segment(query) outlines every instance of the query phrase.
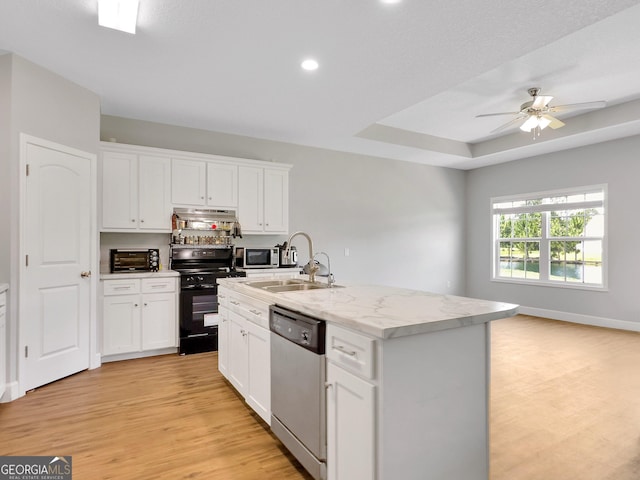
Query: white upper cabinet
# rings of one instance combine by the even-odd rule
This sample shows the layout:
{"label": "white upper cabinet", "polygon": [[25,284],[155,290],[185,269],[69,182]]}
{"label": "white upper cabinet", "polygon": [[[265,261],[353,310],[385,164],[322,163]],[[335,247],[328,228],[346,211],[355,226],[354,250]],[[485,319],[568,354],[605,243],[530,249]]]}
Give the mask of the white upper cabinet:
{"label": "white upper cabinet", "polygon": [[207,165],[207,206],[222,209],[236,209],[238,205],[238,166],[236,165],[208,162]]}
{"label": "white upper cabinet", "polygon": [[172,163],[172,204],[183,206],[204,206],[208,208],[233,209],[237,208],[238,200],[238,169],[236,165],[206,161],[182,159],[173,158]]}
{"label": "white upper cabinet", "polygon": [[289,198],[289,173],[290,165],[222,156],[102,142],[101,166],[102,204],[101,231],[171,232],[171,216],[174,207],[235,210],[244,234],[288,234]]}
{"label": "white upper cabinet", "polygon": [[112,151],[103,151],[101,156],[102,166],[102,231],[143,231],[166,232],[170,231],[172,209],[169,197],[170,177],[169,162],[167,158]]}
{"label": "white upper cabinet", "polygon": [[206,202],[206,162],[196,160],[178,159],[174,158],[172,161],[172,175],[171,200],[173,204],[195,206],[204,206]]}
{"label": "white upper cabinet", "polygon": [[277,168],[266,168],[250,166],[239,166],[239,189],[238,214],[243,233],[252,234],[272,234],[279,233],[288,234],[288,213],[289,209],[288,186],[288,170]]}

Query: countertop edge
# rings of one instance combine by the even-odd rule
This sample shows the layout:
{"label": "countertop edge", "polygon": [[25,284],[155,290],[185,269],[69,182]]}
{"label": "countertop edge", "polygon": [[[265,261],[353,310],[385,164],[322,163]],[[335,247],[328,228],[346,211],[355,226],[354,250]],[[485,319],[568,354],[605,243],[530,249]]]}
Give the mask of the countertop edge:
{"label": "countertop edge", "polygon": [[[355,321],[315,307],[307,307],[302,300],[294,300],[276,293],[268,292],[244,285],[247,279],[226,279],[218,279],[221,285],[234,291],[263,301],[270,304],[275,304],[301,312],[324,320],[331,323],[382,339],[388,339],[433,332],[480,324],[516,315],[518,311],[518,305],[507,303],[491,301],[486,301],[495,304],[496,308],[492,311],[433,321],[426,321],[422,323],[388,327],[379,327],[368,323]],[[479,299],[469,299],[465,297],[457,297],[480,302],[484,301]],[[442,297],[453,297],[445,295],[438,295]]]}

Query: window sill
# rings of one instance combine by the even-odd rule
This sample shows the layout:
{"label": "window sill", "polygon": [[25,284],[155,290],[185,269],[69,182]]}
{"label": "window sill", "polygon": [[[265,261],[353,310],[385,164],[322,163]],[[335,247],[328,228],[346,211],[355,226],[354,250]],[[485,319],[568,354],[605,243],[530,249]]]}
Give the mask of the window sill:
{"label": "window sill", "polygon": [[608,292],[608,287],[605,285],[591,285],[555,282],[534,280],[518,279],[496,277],[491,279],[492,282],[534,286],[568,289],[593,291],[594,292]]}

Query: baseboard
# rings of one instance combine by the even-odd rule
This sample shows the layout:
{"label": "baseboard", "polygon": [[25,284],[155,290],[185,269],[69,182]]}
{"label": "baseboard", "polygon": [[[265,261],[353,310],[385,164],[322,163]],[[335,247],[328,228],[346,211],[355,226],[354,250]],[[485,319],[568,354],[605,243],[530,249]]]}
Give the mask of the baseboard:
{"label": "baseboard", "polygon": [[640,332],[640,322],[627,321],[587,315],[530,307],[520,306],[519,313],[523,314],[576,323],[600,327]]}
{"label": "baseboard", "polygon": [[106,355],[101,357],[101,363],[107,363],[117,361],[143,358],[160,355],[170,354],[174,354],[178,353],[178,349],[175,346],[170,348],[159,349],[140,352],[136,352],[120,354]]}
{"label": "baseboard", "polygon": [[17,381],[6,384],[6,385],[4,394],[0,398],[0,403],[4,403],[13,401],[20,397],[19,386]]}

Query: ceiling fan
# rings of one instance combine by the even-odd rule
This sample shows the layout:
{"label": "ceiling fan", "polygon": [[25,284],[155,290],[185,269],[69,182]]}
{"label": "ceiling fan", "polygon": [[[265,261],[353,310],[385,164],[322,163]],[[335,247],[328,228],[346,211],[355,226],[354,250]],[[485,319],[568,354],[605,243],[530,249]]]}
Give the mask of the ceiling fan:
{"label": "ceiling fan", "polygon": [[606,107],[606,101],[598,101],[552,106],[548,105],[554,97],[539,95],[541,87],[533,87],[526,90],[533,99],[522,104],[519,112],[509,112],[482,114],[476,116],[476,118],[493,116],[508,115],[516,115],[515,118],[493,130],[489,133],[496,133],[522,122],[519,128],[523,131],[528,132],[533,132],[534,139],[540,136],[541,131],[548,126],[554,129],[562,127],[566,124],[550,114],[557,113],[580,109],[596,109]]}

